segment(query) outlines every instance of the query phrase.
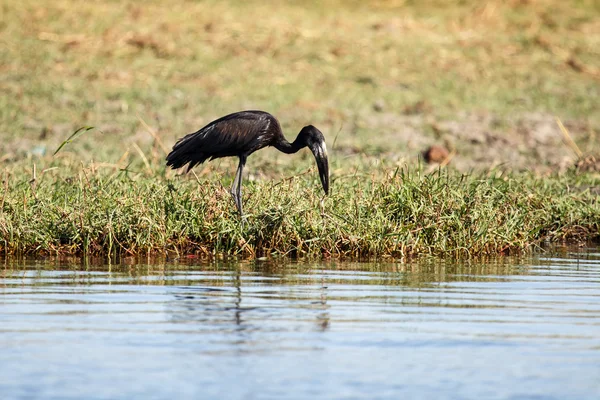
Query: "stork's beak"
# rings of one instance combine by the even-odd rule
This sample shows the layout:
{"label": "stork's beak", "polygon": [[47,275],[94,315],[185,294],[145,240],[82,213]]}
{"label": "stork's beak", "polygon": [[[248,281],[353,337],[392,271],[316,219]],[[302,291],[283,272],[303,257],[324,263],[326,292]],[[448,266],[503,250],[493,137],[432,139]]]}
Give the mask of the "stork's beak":
{"label": "stork's beak", "polygon": [[327,152],[325,142],[316,142],[309,146],[315,158],[318,168],[319,174],[325,194],[329,195],[329,172]]}

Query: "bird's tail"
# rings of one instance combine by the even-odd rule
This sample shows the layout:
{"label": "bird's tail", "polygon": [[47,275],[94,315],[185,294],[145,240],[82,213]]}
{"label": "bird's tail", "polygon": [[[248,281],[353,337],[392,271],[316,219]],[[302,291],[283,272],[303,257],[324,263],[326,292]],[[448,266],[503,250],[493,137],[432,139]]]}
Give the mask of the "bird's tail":
{"label": "bird's tail", "polygon": [[203,162],[209,157],[199,150],[197,144],[194,143],[194,137],[198,132],[187,135],[180,139],[174,146],[171,152],[167,155],[166,159],[167,163],[165,164],[173,169],[177,169],[189,163],[186,173],[194,167],[194,166]]}

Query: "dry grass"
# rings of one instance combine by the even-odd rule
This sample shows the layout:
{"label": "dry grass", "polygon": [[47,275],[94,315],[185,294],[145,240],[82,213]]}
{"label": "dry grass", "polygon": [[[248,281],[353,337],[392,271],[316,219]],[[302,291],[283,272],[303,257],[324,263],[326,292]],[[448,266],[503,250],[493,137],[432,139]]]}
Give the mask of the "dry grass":
{"label": "dry grass", "polygon": [[[385,111],[400,113],[420,104],[417,113],[426,117],[421,126],[438,117],[453,117],[465,111],[486,111],[513,118],[526,112],[541,111],[567,118],[592,118],[591,125],[597,127],[596,100],[600,91],[598,76],[600,39],[595,2],[566,3],[557,1],[469,2],[458,5],[441,2],[372,2],[367,5],[357,2],[282,2],[268,5],[258,2],[146,2],[142,5],[129,2],[82,2],[61,0],[54,2],[25,1],[4,8],[1,90],[8,94],[1,103],[0,133],[10,139],[2,144],[4,151],[12,150],[11,138],[27,138],[33,143],[46,131],[44,141],[56,144],[81,125],[96,125],[113,140],[135,137],[141,129],[137,113],[165,136],[165,143],[229,111],[252,108],[266,109],[281,117],[285,129],[295,130],[310,120],[332,133],[340,130],[340,142],[362,144],[368,132],[361,126],[369,124],[375,102],[382,105]],[[113,149],[105,148],[107,156],[120,157]]]}
{"label": "dry grass", "polygon": [[[415,174],[418,154],[435,141],[450,147],[452,158],[449,167],[464,171],[494,168],[545,171],[575,164],[554,117],[559,117],[585,160],[597,159],[599,123],[596,101],[600,95],[600,17],[598,2],[545,0],[476,2],[410,1],[240,2],[192,1],[104,2],[25,0],[0,7],[0,103],[0,160],[3,164],[2,229],[5,251],[150,251],[172,249],[206,252],[224,251],[248,255],[301,251],[310,254],[366,255],[401,252],[472,253],[442,238],[456,234],[442,228],[432,236],[424,236],[429,224],[404,230],[407,220],[388,217],[392,212],[407,217],[420,209],[402,208],[407,195],[418,205],[424,178],[411,176],[406,194],[388,175],[398,168]],[[235,161],[224,160],[197,167],[195,175],[175,181],[175,173],[162,168],[165,153],[179,137],[224,114],[242,109],[265,109],[279,117],[289,137],[310,122],[325,132],[329,144],[335,193],[323,212],[317,209],[310,153],[289,157],[272,150],[263,150],[249,159],[246,200],[256,211],[246,231],[240,231],[228,197],[220,189],[222,175],[232,177]],[[574,198],[559,185],[597,185],[594,162],[586,176],[566,178],[551,175],[546,201],[557,195],[563,217],[549,225],[540,215],[540,226],[527,228],[532,235],[501,238],[498,228],[487,230],[474,254],[526,247],[546,237],[558,239],[581,228],[579,238],[597,236],[596,209],[582,204],[589,194]],[[449,201],[457,203],[480,178],[469,178],[464,187],[459,174],[451,171],[444,177],[457,185]],[[508,178],[536,193],[546,184],[527,174]],[[97,127],[63,148],[54,158],[50,156],[69,135],[84,125]],[[173,183],[179,194],[171,199],[181,222],[163,219]],[[556,212],[555,208],[525,202],[522,212]],[[511,214],[506,202],[486,211]],[[377,212],[370,210],[372,193],[380,193]],[[499,181],[483,179],[490,191],[498,190]],[[445,193],[440,182],[430,183],[440,196]],[[448,209],[430,202],[430,212]],[[380,236],[384,227],[397,236]],[[193,212],[200,212],[208,222],[200,222]],[[206,191],[198,192],[198,182],[208,185]],[[352,215],[346,222],[335,216]],[[458,230],[465,219],[451,225]],[[478,205],[486,207],[484,195]]]}

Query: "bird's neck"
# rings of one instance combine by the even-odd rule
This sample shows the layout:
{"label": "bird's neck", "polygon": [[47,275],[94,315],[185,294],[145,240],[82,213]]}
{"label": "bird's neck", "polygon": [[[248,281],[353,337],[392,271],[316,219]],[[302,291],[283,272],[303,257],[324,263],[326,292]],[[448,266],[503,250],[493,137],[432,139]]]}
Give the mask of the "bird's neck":
{"label": "bird's neck", "polygon": [[301,142],[299,135],[294,142],[290,143],[283,137],[279,140],[275,142],[274,147],[283,152],[287,154],[297,153],[298,151],[303,148],[307,146]]}

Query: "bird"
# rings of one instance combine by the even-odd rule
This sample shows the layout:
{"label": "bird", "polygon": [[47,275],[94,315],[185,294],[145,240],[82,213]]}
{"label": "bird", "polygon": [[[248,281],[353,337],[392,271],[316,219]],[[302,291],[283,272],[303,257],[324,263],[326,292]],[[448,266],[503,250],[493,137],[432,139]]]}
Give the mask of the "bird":
{"label": "bird", "polygon": [[329,195],[329,169],[327,151],[324,134],[311,124],[303,127],[293,142],[288,142],[284,136],[279,121],[268,112],[256,110],[245,110],[226,115],[211,122],[202,128],[179,139],[175,144],[166,158],[166,165],[173,169],[177,169],[187,165],[186,173],[198,164],[219,158],[237,156],[239,160],[237,171],[230,191],[240,216],[244,218],[242,203],[242,175],[248,156],[256,151],[265,147],[271,146],[286,154],[293,154],[306,147],[312,151],[316,161],[321,182],[325,194]]}

